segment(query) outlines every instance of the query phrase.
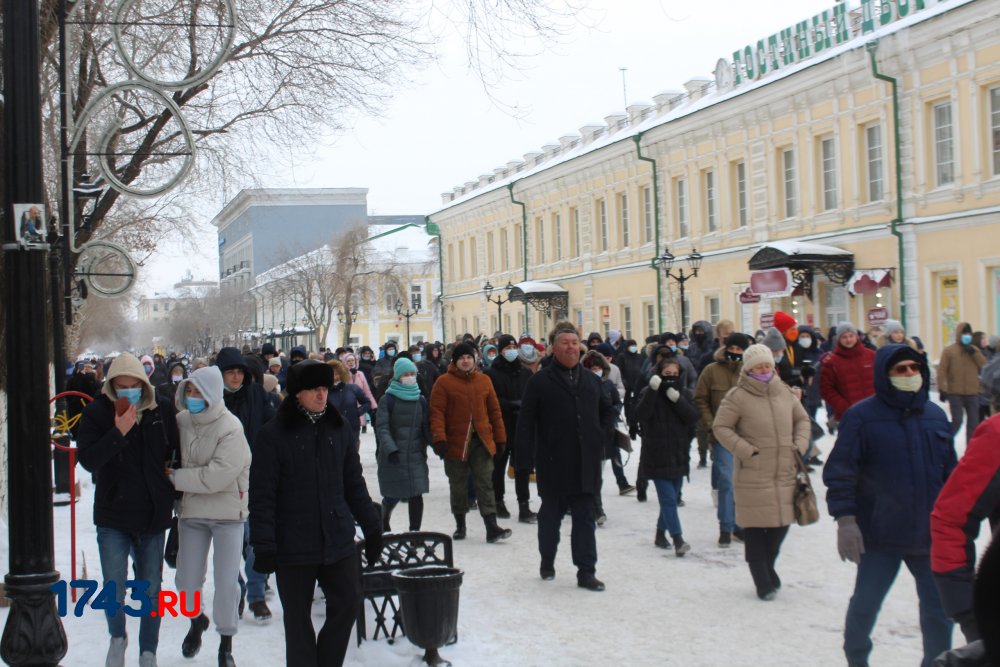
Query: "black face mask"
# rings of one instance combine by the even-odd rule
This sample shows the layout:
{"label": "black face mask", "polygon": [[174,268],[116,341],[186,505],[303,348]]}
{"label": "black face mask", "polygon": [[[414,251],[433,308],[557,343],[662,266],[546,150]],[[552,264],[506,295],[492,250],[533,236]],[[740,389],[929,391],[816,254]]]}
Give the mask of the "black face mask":
{"label": "black face mask", "polygon": [[726,359],[732,362],[741,362],[743,358],[743,353],[738,353],[726,352]]}
{"label": "black face mask", "polygon": [[661,386],[664,386],[668,388],[676,388],[680,385],[680,380],[679,376],[661,376]]}

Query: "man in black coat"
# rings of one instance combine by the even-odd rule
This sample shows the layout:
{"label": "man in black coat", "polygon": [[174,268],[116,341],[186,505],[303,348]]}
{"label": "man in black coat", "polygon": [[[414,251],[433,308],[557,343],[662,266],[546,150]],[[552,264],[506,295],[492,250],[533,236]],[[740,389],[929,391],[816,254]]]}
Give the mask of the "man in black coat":
{"label": "man in black coat", "polygon": [[515,468],[515,491],[519,507],[519,521],[523,523],[537,523],[537,514],[530,509],[530,494],[529,490],[530,468],[518,467],[516,461],[516,435],[518,417],[524,392],[532,373],[519,360],[519,347],[516,339],[508,334],[503,334],[498,339],[497,345],[499,353],[492,365],[485,372],[492,382],[499,402],[508,439],[507,447],[497,453],[494,458],[493,485],[497,508],[497,517],[502,518],[510,518],[510,514],[504,503],[505,487],[504,475],[507,469],[508,459],[512,459],[512,464]]}
{"label": "man in black coat", "polygon": [[[351,430],[339,413],[327,405],[329,388],[333,382],[333,367],[315,360],[305,360],[289,368],[287,396],[279,408],[277,417],[265,425],[258,436],[251,465],[249,500],[251,541],[256,553],[255,569],[263,573],[275,572],[284,618],[287,665],[342,665],[362,595],[358,575],[359,567],[354,539],[356,520],[363,527],[367,562],[378,562],[381,550],[381,520],[369,494],[362,471],[359,455],[352,443]],[[317,640],[311,618],[313,595],[317,581],[325,596],[326,620]]]}
{"label": "man in black coat", "polygon": [[[170,527],[175,493],[164,471],[177,456],[178,434],[174,408],[166,399],[158,399],[141,363],[132,354],[122,353],[111,363],[103,390],[83,411],[77,439],[80,464],[95,476],[94,517],[104,586],[115,581],[119,610],[107,619],[111,639],[106,665],[123,666],[127,642],[125,617],[120,608],[125,596],[127,578],[150,582],[145,591],[154,601],[160,590],[166,528]],[[141,659],[155,661],[161,618],[145,614],[140,619],[139,648]],[[116,412],[115,401],[118,397],[128,400],[124,409]],[[129,555],[133,558],[134,569],[128,568]]]}
{"label": "man in black coat", "polygon": [[606,586],[595,577],[597,557],[594,495],[599,493],[604,446],[603,435],[613,428],[617,415],[610,401],[602,394],[600,381],[596,375],[580,367],[580,338],[575,326],[568,322],[557,323],[553,333],[553,362],[536,373],[527,384],[517,424],[517,467],[528,468],[534,461],[539,494],[542,500],[538,518],[538,537],[541,560],[540,576],[549,581],[556,575],[554,566],[562,517],[570,510],[572,517],[572,556],[577,569],[578,586],[594,591],[602,591]]}

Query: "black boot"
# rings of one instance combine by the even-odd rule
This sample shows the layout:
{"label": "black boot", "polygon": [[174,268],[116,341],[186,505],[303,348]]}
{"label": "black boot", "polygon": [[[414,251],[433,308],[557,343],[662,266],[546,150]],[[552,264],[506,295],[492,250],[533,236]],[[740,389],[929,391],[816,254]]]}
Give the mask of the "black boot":
{"label": "black boot", "polygon": [[381,505],[382,523],[382,528],[385,533],[391,532],[390,522],[390,518],[396,505],[395,503],[389,504],[384,499]]}
{"label": "black boot", "polygon": [[665,549],[669,549],[672,547],[671,543],[665,534],[665,531],[660,529],[656,529],[654,541],[654,546]]}
{"label": "black boot", "polygon": [[509,510],[506,507],[504,502],[502,498],[496,499],[496,512],[497,518],[502,519],[510,519],[511,517]]}
{"label": "black boot", "polygon": [[456,529],[453,534],[453,540],[462,540],[466,538],[466,514],[456,514],[454,515],[456,522]]}
{"label": "black boot", "polygon": [[499,540],[509,538],[512,534],[511,530],[498,526],[497,521],[497,517],[494,513],[483,517],[487,535],[487,542],[494,543]]}
{"label": "black boot", "polygon": [[421,528],[424,505],[422,496],[416,496],[409,499],[408,507],[409,519],[409,530],[412,532],[419,532]]}
{"label": "black boot", "polygon": [[202,643],[202,634],[209,628],[209,619],[203,613],[191,620],[191,626],[182,643],[182,655],[186,658],[193,658],[200,650]]}
{"label": "black boot", "polygon": [[647,485],[641,482],[637,482],[636,491],[636,498],[638,502],[647,502]]}
{"label": "black boot", "polygon": [[226,635],[221,635],[218,657],[218,663],[219,667],[237,667],[232,655],[232,636]]}
{"label": "black boot", "polygon": [[674,546],[676,557],[683,557],[691,548],[689,544],[685,542],[681,534],[672,535]]}
{"label": "black boot", "polygon": [[537,514],[531,510],[529,501],[519,501],[519,515],[518,520],[522,523],[535,524],[538,520]]}

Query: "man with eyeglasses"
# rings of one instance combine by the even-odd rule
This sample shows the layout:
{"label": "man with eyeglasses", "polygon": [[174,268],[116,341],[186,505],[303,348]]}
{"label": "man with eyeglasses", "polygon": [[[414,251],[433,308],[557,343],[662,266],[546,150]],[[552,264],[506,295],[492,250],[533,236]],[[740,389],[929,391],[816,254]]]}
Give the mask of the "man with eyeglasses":
{"label": "man with eyeglasses", "polygon": [[952,623],[946,616],[930,567],[930,515],[939,492],[957,463],[950,425],[944,411],[928,399],[930,374],[923,357],[907,345],[894,344],[881,348],[875,356],[874,373],[875,394],[849,407],[842,418],[836,443],[822,472],[829,512],[838,522],[837,546],[841,559],[857,564],[856,586],[847,611],[843,646],[849,666],[866,666],[872,648],[871,635],[881,606],[903,562],[915,578],[919,600],[923,650],[922,667],[930,667],[935,658],[951,647]]}

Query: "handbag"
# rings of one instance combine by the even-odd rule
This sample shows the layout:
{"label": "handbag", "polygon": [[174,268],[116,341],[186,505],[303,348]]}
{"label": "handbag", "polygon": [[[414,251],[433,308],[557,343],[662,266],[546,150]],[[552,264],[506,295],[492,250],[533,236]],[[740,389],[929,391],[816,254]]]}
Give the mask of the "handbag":
{"label": "handbag", "polygon": [[628,432],[627,427],[620,419],[616,424],[614,433],[615,445],[620,449],[626,452],[630,453],[634,450],[631,444],[631,438]]}
{"label": "handbag", "polygon": [[819,513],[817,502],[805,464],[797,448],[794,452],[797,469],[793,499],[794,514],[796,523],[801,526],[805,526],[815,523],[819,520]]}

